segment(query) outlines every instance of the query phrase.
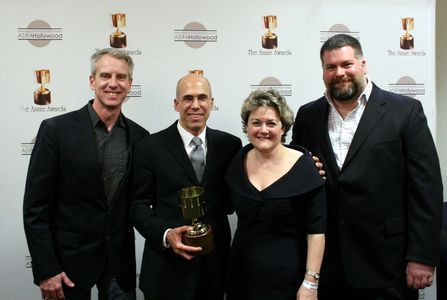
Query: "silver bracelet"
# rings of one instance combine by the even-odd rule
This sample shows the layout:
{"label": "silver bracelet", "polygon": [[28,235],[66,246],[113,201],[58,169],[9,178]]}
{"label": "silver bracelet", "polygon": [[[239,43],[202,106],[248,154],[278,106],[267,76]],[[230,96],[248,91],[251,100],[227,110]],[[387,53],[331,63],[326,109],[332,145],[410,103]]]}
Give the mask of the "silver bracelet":
{"label": "silver bracelet", "polygon": [[319,273],[308,270],[306,270],[305,274],[311,276],[316,280],[318,281],[320,277]]}
{"label": "silver bracelet", "polygon": [[305,279],[304,278],[302,285],[304,287],[309,290],[311,289],[316,290],[318,289],[318,284],[316,283],[314,283]]}

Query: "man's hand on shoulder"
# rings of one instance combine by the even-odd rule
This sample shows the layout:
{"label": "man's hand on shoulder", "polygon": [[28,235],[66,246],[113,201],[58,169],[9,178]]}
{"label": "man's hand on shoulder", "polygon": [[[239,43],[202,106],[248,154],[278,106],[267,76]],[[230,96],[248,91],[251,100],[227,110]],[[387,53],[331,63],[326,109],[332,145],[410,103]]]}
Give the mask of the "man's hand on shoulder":
{"label": "man's hand on shoulder", "polygon": [[319,172],[319,175],[324,179],[326,179],[325,174],[325,172],[323,168],[323,164],[322,164],[317,156],[312,156],[312,158],[315,162],[315,165]]}

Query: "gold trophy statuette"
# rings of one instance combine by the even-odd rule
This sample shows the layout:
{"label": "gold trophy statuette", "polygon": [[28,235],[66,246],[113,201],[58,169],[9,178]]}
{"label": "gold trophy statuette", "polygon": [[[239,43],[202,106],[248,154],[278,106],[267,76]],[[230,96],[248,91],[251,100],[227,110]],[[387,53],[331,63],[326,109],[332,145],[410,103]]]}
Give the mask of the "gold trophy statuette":
{"label": "gold trophy statuette", "polygon": [[126,34],[119,29],[126,26],[126,15],[122,13],[115,13],[117,14],[112,14],[112,23],[114,28],[115,26],[116,30],[111,34],[110,35],[110,46],[114,48],[125,48],[127,45],[127,41]]}
{"label": "gold trophy statuette", "polygon": [[205,210],[203,197],[204,189],[198,186],[192,186],[190,187],[184,188],[178,192],[179,197],[181,201],[181,207],[184,218],[192,220],[193,229],[187,232],[183,236],[183,243],[190,246],[197,247],[202,247],[202,252],[199,254],[206,254],[212,251],[214,247],[214,244],[211,226],[202,222],[201,219],[205,214]]}
{"label": "gold trophy statuette", "polygon": [[406,50],[415,48],[414,47],[414,40],[413,36],[408,32],[414,30],[414,18],[410,18],[408,17],[406,18],[401,18],[402,25],[402,29],[406,31],[405,32],[400,38],[400,48]]}
{"label": "gold trophy statuette", "polygon": [[189,74],[191,74],[203,76],[204,72],[204,71],[199,69],[195,69],[193,70],[189,70]]}
{"label": "gold trophy statuette", "polygon": [[271,30],[277,27],[277,17],[275,16],[269,15],[267,16],[263,16],[263,18],[264,28],[268,30],[267,31],[262,37],[262,47],[266,49],[274,49],[278,47],[278,38]]}
{"label": "gold trophy statuette", "polygon": [[50,70],[44,69],[40,69],[42,70],[35,70],[35,72],[36,82],[41,85],[40,86],[34,93],[34,103],[38,105],[47,105],[51,103],[51,94],[50,90],[44,87],[44,84],[46,84],[50,83]]}

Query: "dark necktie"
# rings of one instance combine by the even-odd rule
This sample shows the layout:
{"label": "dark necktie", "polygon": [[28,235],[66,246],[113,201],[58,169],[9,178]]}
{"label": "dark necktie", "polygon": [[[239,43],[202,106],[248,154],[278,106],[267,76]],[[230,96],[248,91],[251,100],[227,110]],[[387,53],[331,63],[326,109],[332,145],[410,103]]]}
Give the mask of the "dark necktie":
{"label": "dark necktie", "polygon": [[197,177],[199,181],[199,183],[202,179],[205,167],[205,159],[204,150],[202,146],[202,142],[200,138],[198,137],[193,137],[192,142],[193,142],[195,146],[191,153],[190,158]]}

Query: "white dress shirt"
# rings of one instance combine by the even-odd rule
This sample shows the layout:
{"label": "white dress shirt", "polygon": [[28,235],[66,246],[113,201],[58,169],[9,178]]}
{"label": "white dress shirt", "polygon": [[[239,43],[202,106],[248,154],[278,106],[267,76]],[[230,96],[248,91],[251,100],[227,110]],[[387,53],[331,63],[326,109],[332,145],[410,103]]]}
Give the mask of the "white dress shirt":
{"label": "white dress shirt", "polygon": [[327,91],[325,93],[326,98],[330,106],[328,118],[328,128],[329,136],[338,167],[341,169],[346,157],[353,138],[364,111],[372,90],[372,83],[367,77],[367,85],[357,101],[357,106],[343,119],[335,107],[334,104]]}
{"label": "white dress shirt", "polygon": [[[189,158],[190,156],[192,151],[195,147],[195,145],[192,141],[194,135],[189,132],[180,125],[180,122],[178,122],[177,125],[178,130],[181,137],[183,141],[186,152],[188,156]],[[204,129],[198,137],[201,139],[202,143],[203,151],[204,149],[205,158],[206,159],[207,148],[206,135],[206,126]],[[206,164],[206,160],[205,159],[205,164]]]}

